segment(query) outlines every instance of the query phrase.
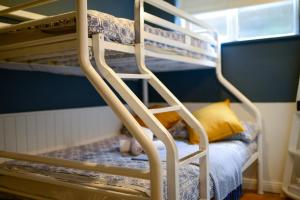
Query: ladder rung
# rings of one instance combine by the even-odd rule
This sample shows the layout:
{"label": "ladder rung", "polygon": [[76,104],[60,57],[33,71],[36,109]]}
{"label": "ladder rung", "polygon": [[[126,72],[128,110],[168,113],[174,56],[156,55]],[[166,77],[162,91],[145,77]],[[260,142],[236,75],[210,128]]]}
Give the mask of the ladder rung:
{"label": "ladder rung", "polygon": [[149,109],[153,114],[159,113],[170,112],[179,110],[182,108],[178,105],[174,106],[166,107],[161,108]]}
{"label": "ladder rung", "polygon": [[188,164],[194,161],[195,160],[200,158],[206,155],[207,151],[197,151],[185,157],[180,159],[179,162],[180,165],[183,166]]}
{"label": "ladder rung", "polygon": [[124,79],[150,79],[151,77],[151,75],[147,74],[133,74],[121,73],[116,74],[121,78]]}

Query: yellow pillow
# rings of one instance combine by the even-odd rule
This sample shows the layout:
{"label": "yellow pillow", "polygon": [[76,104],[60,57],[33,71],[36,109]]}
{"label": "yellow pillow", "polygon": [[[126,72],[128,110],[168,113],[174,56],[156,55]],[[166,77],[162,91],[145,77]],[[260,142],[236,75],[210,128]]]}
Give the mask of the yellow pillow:
{"label": "yellow pillow", "polygon": [[[162,124],[166,129],[168,129],[172,127],[181,119],[178,113],[174,111],[170,112],[167,112],[155,114],[154,115]],[[143,121],[138,117],[137,116],[135,117],[139,124],[144,127],[147,127]],[[149,107],[151,108],[162,108],[162,106],[156,105],[154,106]]]}
{"label": "yellow pillow", "polygon": [[[239,120],[235,114],[231,109],[229,100],[225,100],[224,102],[214,103],[196,111],[192,113],[196,118],[203,126],[207,133],[208,138],[210,142],[220,140],[232,135],[239,133],[244,131],[244,128]],[[190,143],[195,144],[199,143],[199,138],[192,128],[188,127],[189,139]]]}

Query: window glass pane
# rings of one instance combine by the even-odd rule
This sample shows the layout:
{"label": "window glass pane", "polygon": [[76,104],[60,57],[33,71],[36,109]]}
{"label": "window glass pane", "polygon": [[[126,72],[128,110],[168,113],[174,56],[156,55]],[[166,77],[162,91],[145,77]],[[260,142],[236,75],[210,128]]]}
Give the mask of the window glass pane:
{"label": "window glass pane", "polygon": [[264,5],[238,9],[239,38],[246,38],[267,36],[292,33],[294,32],[294,14],[293,1],[278,3],[272,4],[268,4]]}
{"label": "window glass pane", "polygon": [[[220,12],[214,12],[203,14],[199,14],[195,15],[196,18],[204,21],[211,26],[216,29],[219,34],[220,34],[221,38],[228,38],[228,29],[227,18],[228,16],[226,11],[222,11]],[[200,29],[195,26],[192,26],[192,30],[195,31],[201,31]]]}

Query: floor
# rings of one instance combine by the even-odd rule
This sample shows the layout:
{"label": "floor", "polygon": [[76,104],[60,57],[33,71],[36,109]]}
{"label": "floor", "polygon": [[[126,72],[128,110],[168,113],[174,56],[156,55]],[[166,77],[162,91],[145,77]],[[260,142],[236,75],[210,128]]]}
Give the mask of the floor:
{"label": "floor", "polygon": [[[243,197],[239,200],[292,200],[288,198],[281,198],[279,194],[276,194],[266,193],[263,195],[258,195],[254,192],[256,191],[245,191]],[[1,192],[0,194],[0,200],[4,199],[7,200],[20,200],[20,199],[12,197],[13,198],[7,198],[7,195],[6,198],[1,197]],[[24,200],[30,200],[28,199],[21,199]]]}
{"label": "floor", "polygon": [[263,195],[259,195],[254,192],[250,191],[246,191],[241,199],[242,200],[291,200],[288,198],[281,198],[279,194],[266,193]]}

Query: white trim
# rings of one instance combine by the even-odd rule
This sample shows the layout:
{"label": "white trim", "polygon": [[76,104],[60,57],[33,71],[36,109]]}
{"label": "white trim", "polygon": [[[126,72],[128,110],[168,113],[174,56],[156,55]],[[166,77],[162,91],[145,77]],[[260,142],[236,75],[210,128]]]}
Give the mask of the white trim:
{"label": "white trim", "polygon": [[223,43],[228,43],[238,41],[248,41],[255,40],[266,39],[270,39],[275,38],[273,39],[280,38],[289,36],[293,36],[297,34],[295,33],[289,33],[285,34],[277,34],[264,36],[250,37],[240,38],[232,41],[226,42]]}
{"label": "white trim", "polygon": [[242,0],[244,1],[238,0],[225,0],[227,1],[221,0],[212,0],[208,1],[204,0],[196,0],[198,1],[190,0],[180,0],[180,8],[186,11],[186,12],[194,14],[195,13],[203,13],[221,10],[232,9],[253,6],[262,4],[279,3],[283,2],[288,0]]}
{"label": "white trim", "polygon": [[[281,193],[281,191],[282,183],[277,181],[263,181],[264,191],[272,193]],[[243,189],[254,190],[257,188],[257,181],[256,179],[248,178],[243,178]]]}
{"label": "white trim", "polygon": [[[283,0],[285,1],[280,1],[276,3],[273,2],[272,6],[273,4],[278,5],[292,3],[293,5],[294,12],[293,21],[293,29],[290,33],[276,34],[259,36],[249,37],[239,37],[238,14],[238,10],[241,8],[233,8],[226,10],[217,10],[205,13],[194,13],[194,16],[199,17],[203,19],[204,20],[211,17],[210,16],[216,17],[214,16],[222,15],[226,16],[227,22],[227,34],[225,38],[220,42],[224,43],[228,43],[238,41],[247,41],[263,39],[274,38],[290,36],[297,35],[299,31],[299,0],[295,0],[289,1]],[[265,8],[271,6],[267,4],[264,5],[259,5],[259,9]],[[253,10],[257,9],[255,6],[254,7],[250,7],[244,8],[248,10]],[[226,15],[223,14],[226,13]]]}

